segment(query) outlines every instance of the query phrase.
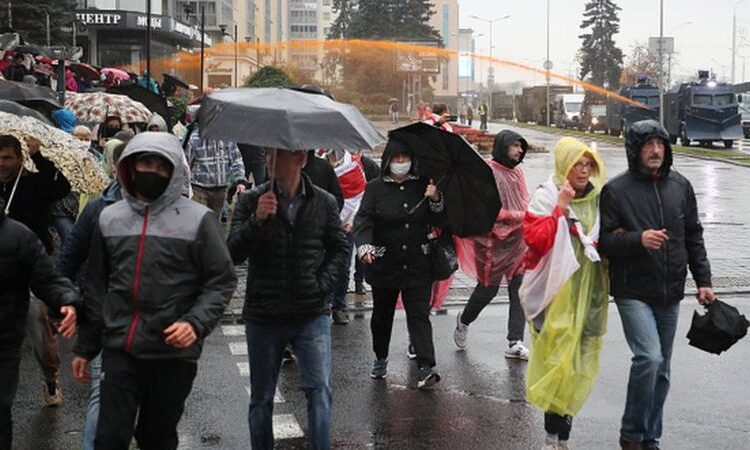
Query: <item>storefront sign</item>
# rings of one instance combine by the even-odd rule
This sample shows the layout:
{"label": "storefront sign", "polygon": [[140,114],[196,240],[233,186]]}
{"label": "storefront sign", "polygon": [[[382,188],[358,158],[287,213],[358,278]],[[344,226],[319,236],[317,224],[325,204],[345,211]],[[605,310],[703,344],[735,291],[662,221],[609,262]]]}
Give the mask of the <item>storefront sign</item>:
{"label": "storefront sign", "polygon": [[[136,29],[140,30],[146,28],[148,21],[147,14],[129,11],[116,11],[102,12],[99,10],[80,10],[76,12],[76,18],[79,23],[90,28],[132,29]],[[190,39],[196,42],[200,42],[201,36],[200,30],[197,27],[188,25],[166,16],[152,14],[151,19],[151,30],[177,34],[184,38]],[[210,37],[205,36],[204,41],[207,46],[213,45]]]}

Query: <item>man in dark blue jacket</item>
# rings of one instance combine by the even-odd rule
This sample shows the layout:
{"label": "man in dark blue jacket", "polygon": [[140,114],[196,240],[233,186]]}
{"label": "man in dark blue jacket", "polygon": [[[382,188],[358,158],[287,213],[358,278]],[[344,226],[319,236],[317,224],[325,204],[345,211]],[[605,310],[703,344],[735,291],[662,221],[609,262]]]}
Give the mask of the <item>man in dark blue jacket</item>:
{"label": "man in dark blue jacket", "polygon": [[604,186],[601,196],[601,220],[600,251],[609,258],[610,292],[615,299],[621,318],[627,342],[634,355],[627,392],[627,399],[620,432],[620,444],[623,449],[657,448],[662,431],[662,412],[669,386],[670,362],[679,311],[679,303],[683,297],[688,266],[699,289],[696,296],[701,305],[716,300],[711,285],[711,271],[703,240],[703,229],[699,219],[696,197],[691,184],[687,179],[672,169],[672,154],[668,133],[654,120],[636,122],[627,132],[626,147],[629,169],[611,180]]}
{"label": "man in dark blue jacket", "polygon": [[61,315],[64,317],[58,330],[66,337],[70,337],[75,332],[76,316],[74,305],[78,304],[78,296],[70,282],[56,273],[51,259],[47,254],[41,242],[35,234],[20,222],[5,217],[5,202],[0,196],[0,287],[0,368],[0,449],[10,449],[12,445],[12,428],[11,409],[18,385],[21,349],[25,333],[27,312],[30,300],[29,289],[48,306],[55,316]]}

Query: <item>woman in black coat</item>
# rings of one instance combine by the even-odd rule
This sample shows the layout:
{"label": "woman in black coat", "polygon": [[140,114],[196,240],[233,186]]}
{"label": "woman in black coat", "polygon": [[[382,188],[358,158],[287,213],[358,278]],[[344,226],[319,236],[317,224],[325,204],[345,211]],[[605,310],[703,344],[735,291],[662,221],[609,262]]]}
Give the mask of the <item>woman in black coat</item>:
{"label": "woman in black coat", "polygon": [[[418,388],[428,388],[441,380],[436,370],[431,326],[429,318],[432,277],[432,268],[429,253],[428,234],[432,225],[437,225],[442,218],[444,203],[441,194],[431,180],[420,178],[416,161],[407,145],[391,138],[385,149],[382,165],[382,177],[369,181],[354,223],[354,236],[360,258],[367,264],[366,280],[372,287],[374,305],[371,326],[375,359],[371,377],[377,379],[385,378],[387,371],[387,358],[396,303],[400,293],[406,311],[408,328],[412,343],[416,352],[419,369]],[[420,204],[425,196],[429,199]]]}

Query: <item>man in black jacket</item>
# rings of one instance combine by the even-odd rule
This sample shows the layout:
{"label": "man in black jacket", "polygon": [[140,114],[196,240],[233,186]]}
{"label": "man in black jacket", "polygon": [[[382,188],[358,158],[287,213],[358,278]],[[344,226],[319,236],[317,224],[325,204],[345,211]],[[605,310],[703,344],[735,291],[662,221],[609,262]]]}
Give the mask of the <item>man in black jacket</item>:
{"label": "man in black jacket", "polygon": [[11,409],[18,385],[21,349],[25,333],[26,319],[30,299],[29,288],[40,299],[48,305],[51,311],[58,311],[64,317],[58,330],[66,337],[70,337],[75,332],[76,316],[74,305],[78,303],[78,296],[70,282],[55,272],[53,263],[37,236],[24,225],[4,216],[5,202],[0,197],[0,287],[0,367],[0,449],[10,449],[12,442],[12,428]]}
{"label": "man in black jacket", "polygon": [[[10,135],[0,135],[0,196],[6,203],[8,217],[17,220],[33,231],[43,244],[47,253],[51,254],[53,249],[52,240],[49,230],[51,223],[50,208],[54,202],[63,198],[70,192],[70,185],[66,178],[57,170],[53,163],[44,157],[39,150],[40,144],[39,140],[28,138],[26,142],[29,156],[38,170],[35,174],[22,168],[24,159],[20,140]],[[56,332],[50,322],[44,305],[34,298],[28,308],[29,327],[27,329],[35,357],[42,371],[45,384],[43,398],[45,406],[58,406],[62,400],[62,392],[58,383],[60,360]]]}
{"label": "man in black jacket", "polygon": [[623,449],[657,448],[662,429],[662,412],[669,386],[670,360],[679,311],[679,303],[683,297],[688,265],[698,288],[697,299],[702,305],[716,300],[711,285],[711,271],[704,244],[695,195],[692,186],[688,180],[672,169],[672,153],[667,132],[654,120],[636,122],[626,135],[626,147],[629,169],[604,185],[601,196],[601,222],[600,251],[609,258],[610,291],[616,302],[621,318],[627,342],[634,355],[628,387],[626,406],[620,430],[620,443]]}
{"label": "man in black jacket", "polygon": [[339,210],[343,209],[344,200],[340,185],[334,169],[328,161],[317,157],[314,150],[308,150],[306,162],[302,170],[304,174],[308,176],[313,184],[334,196]]}
{"label": "man in black jacket", "polygon": [[300,151],[268,150],[268,171],[275,175],[275,181],[262,184],[240,197],[232,222],[228,245],[235,264],[248,260],[247,287],[243,315],[245,320],[250,369],[251,399],[249,409],[249,425],[252,449],[271,449],[274,445],[272,418],[275,391],[284,349],[290,343],[298,360],[302,388],[308,399],[308,440],[310,449],[326,449],[330,447],[331,400],[331,341],[328,297],[333,291],[340,268],[347,252],[347,244],[335,198],[317,186],[302,171],[308,153]]}

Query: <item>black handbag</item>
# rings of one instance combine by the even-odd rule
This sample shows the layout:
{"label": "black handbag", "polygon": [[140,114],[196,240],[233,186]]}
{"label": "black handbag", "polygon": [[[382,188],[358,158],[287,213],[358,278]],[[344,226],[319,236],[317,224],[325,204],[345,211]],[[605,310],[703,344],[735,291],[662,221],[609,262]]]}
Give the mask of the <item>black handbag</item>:
{"label": "black handbag", "polygon": [[444,232],[440,237],[429,239],[430,256],[432,267],[432,276],[433,280],[440,281],[448,279],[458,269],[459,265],[455,247],[450,233]]}

